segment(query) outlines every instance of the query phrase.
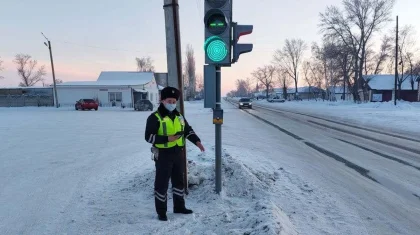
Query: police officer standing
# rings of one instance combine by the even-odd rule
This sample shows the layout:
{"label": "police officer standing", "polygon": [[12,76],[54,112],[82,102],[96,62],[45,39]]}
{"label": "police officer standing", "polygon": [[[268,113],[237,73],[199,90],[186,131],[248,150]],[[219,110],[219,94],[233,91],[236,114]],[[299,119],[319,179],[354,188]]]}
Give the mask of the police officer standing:
{"label": "police officer standing", "polygon": [[173,87],[166,87],[161,92],[161,103],[156,112],[154,112],[148,117],[145,132],[145,140],[153,145],[152,149],[153,157],[155,162],[156,172],[154,189],[155,205],[159,220],[167,221],[167,193],[169,181],[171,177],[174,209],[174,213],[189,214],[193,213],[193,211],[185,207],[184,192],[184,187],[189,187],[184,184],[184,160],[182,154],[187,139],[196,145],[201,151],[205,150],[199,138],[192,128],[180,113],[176,110],[176,104],[180,96],[179,90]]}

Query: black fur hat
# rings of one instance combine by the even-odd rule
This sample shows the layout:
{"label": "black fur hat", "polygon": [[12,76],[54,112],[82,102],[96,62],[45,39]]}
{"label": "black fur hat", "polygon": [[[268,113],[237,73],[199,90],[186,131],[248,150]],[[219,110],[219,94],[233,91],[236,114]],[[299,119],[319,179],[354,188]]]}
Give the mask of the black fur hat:
{"label": "black fur hat", "polygon": [[176,98],[174,99],[178,100],[180,95],[180,91],[177,89],[173,87],[164,87],[166,88],[162,89],[161,94],[161,100],[163,100],[167,98]]}

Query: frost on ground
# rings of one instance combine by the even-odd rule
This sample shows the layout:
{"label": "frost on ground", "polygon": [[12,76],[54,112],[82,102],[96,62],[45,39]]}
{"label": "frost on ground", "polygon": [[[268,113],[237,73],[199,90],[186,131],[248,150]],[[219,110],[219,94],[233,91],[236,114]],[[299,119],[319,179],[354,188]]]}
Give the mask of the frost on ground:
{"label": "frost on ground", "polygon": [[309,101],[305,100],[301,101],[287,101],[284,103],[270,103],[265,100],[254,101],[255,104],[266,107],[275,108],[326,117],[335,119],[336,120],[375,127],[384,128],[390,130],[400,131],[416,133],[420,132],[420,102],[413,102],[397,101],[396,107],[393,102],[373,102],[357,104],[351,101],[339,101],[335,102],[318,100],[317,102],[313,100]]}
{"label": "frost on ground", "polygon": [[172,213],[172,202],[171,189],[168,190],[168,222],[158,221],[154,210],[154,198],[153,191],[154,169],[150,168],[139,174],[134,173],[110,183],[109,187],[80,198],[79,205],[84,211],[86,220],[80,222],[76,218],[69,221],[70,230],[90,234],[240,234],[297,234],[289,218],[272,200],[272,196],[269,192],[271,186],[278,178],[277,174],[254,171],[243,164],[234,157],[225,152],[223,156],[222,172],[223,176],[223,190],[220,196],[214,192],[215,187],[214,176],[214,156],[203,153],[190,157],[189,170],[190,195],[186,197],[186,206],[194,210],[194,215],[180,215]]}

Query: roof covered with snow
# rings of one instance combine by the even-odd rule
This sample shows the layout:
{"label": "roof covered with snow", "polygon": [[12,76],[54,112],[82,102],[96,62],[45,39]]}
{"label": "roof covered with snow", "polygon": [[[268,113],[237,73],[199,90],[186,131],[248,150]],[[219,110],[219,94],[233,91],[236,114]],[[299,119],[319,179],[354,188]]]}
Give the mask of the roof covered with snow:
{"label": "roof covered with snow", "polygon": [[143,83],[139,83],[138,81],[122,80],[111,80],[109,81],[78,81],[68,82],[64,82],[61,84],[57,84],[57,86],[128,86],[143,85]]}
{"label": "roof covered with snow", "polygon": [[[377,75],[363,76],[364,80],[370,79],[369,83],[368,84],[371,89],[378,90],[394,90],[395,76],[394,74],[389,74],[391,75]],[[405,80],[402,84],[401,89],[404,90],[410,90],[412,89],[411,82],[411,76],[409,75],[404,75]],[[417,76],[413,76],[414,81],[414,90],[417,90],[418,85],[416,79],[417,81]]]}
{"label": "roof covered with snow", "polygon": [[141,72],[121,71],[102,71],[97,80],[98,81],[112,81],[117,80],[132,81],[136,81],[140,84],[146,84],[150,82],[154,77],[154,73],[152,72]]}
{"label": "roof covered with snow", "polygon": [[154,77],[154,72],[140,72],[118,71],[103,71],[98,77],[97,81],[81,81],[65,82],[56,86],[128,86],[143,85],[148,83],[152,81]]}

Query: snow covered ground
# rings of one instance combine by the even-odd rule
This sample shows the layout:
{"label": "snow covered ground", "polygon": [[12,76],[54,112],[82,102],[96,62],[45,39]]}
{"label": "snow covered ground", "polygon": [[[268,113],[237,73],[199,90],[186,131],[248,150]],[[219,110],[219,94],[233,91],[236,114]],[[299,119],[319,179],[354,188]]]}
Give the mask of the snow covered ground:
{"label": "snow covered ground", "polygon": [[[188,158],[193,161],[190,165],[190,181],[195,184],[187,197],[187,206],[194,210],[194,215],[176,215],[171,213],[171,197],[169,201],[169,222],[165,223],[158,221],[155,214],[153,193],[154,165],[150,157],[150,147],[143,139],[145,120],[150,113],[116,109],[103,109],[97,112],[79,112],[66,108],[59,109],[49,108],[0,108],[0,190],[0,234],[297,234],[294,226],[290,219],[271,199],[269,188],[280,176],[270,164],[262,165],[248,158],[257,151],[232,156],[227,149],[223,151],[223,165],[224,177],[223,190],[220,196],[214,193],[214,127],[211,122],[212,113],[200,103],[187,103],[187,118],[199,134],[208,150],[204,154],[190,144],[188,150]],[[261,168],[252,168],[251,164]]]}
{"label": "snow covered ground", "polygon": [[190,183],[195,183],[186,199],[187,206],[195,211],[193,215],[177,215],[172,213],[172,198],[168,200],[168,222],[159,222],[155,214],[153,193],[154,165],[150,157],[150,146],[144,140],[144,125],[149,112],[135,112],[129,109],[105,109],[90,112],[74,111],[70,108],[0,108],[0,234],[317,234],[396,234],[389,227],[407,235],[408,228],[391,225],[392,216],[382,215],[378,218],[361,213],[356,205],[370,211],[360,198],[369,198],[370,191],[358,191],[356,195],[353,189],[359,185],[369,188],[372,183],[356,173],[341,169],[341,165],[286,137],[264,123],[228,104],[224,104],[225,115],[223,129],[223,190],[220,196],[214,193],[214,129],[211,110],[202,108],[203,102],[187,102],[186,107],[186,118],[200,136],[207,151],[203,154],[191,144],[188,145],[189,173]]}
{"label": "snow covered ground", "polygon": [[397,106],[394,106],[394,102],[376,102],[357,104],[350,101],[340,101],[334,102],[318,100],[319,101],[287,101],[284,103],[270,103],[265,100],[260,100],[258,101],[254,101],[254,104],[274,108],[279,108],[285,110],[295,111],[313,115],[322,116],[332,119],[362,125],[388,129],[403,132],[407,132],[416,134],[420,133],[420,102],[412,102],[397,101]]}

